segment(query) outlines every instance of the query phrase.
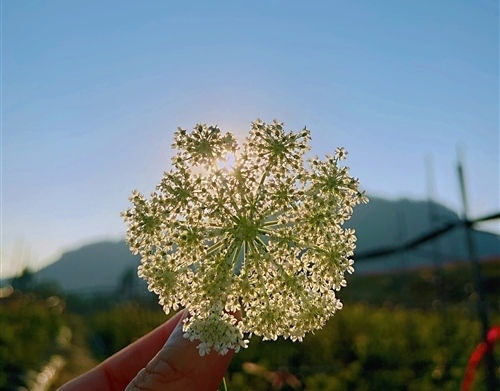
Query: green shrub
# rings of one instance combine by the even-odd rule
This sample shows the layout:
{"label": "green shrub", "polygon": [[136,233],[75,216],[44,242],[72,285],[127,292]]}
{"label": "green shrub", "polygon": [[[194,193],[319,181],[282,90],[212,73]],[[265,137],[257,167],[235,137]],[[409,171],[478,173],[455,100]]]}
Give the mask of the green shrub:
{"label": "green shrub", "polygon": [[37,369],[41,364],[55,348],[56,337],[63,322],[62,317],[62,303],[57,297],[51,297],[46,300],[39,299],[31,295],[17,295],[0,300],[0,389],[6,389],[9,385],[22,383],[22,379],[28,369]]}
{"label": "green shrub", "polygon": [[126,302],[106,311],[99,311],[91,315],[88,326],[91,331],[89,336],[90,344],[98,359],[103,359],[111,355],[147,333],[168,319],[166,315],[159,309],[153,309],[143,306],[139,303],[135,302]]}
{"label": "green shrub", "polygon": [[[285,341],[272,342],[252,341],[249,348],[236,355],[231,366],[229,386],[231,390],[247,390],[243,385],[255,383],[255,376],[243,372],[243,363],[247,361],[254,362],[270,370],[276,370],[283,366],[300,379],[307,390],[459,390],[468,358],[480,339],[480,324],[463,310],[455,309],[442,313],[420,310],[377,308],[361,304],[350,304],[332,318],[322,330],[306,338],[302,344]],[[478,372],[477,390],[481,389],[482,370]]]}

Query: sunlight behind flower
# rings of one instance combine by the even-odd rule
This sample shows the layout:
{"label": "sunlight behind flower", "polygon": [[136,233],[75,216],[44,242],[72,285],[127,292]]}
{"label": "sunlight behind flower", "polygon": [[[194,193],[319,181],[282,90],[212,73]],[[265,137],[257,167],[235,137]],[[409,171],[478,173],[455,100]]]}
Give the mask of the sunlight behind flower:
{"label": "sunlight behind flower", "polygon": [[342,305],[335,292],[347,285],[344,274],[354,272],[352,257],[356,239],[353,229],[343,229],[342,224],[351,217],[354,206],[367,199],[358,189],[358,180],[349,175],[348,168],[340,165],[347,152],[341,147],[324,160],[313,158],[305,162],[304,155],[309,149],[310,132],[305,128],[298,132],[286,132],[282,123],[276,120],[269,124],[256,119],[246,140],[239,146],[232,133],[224,133],[216,126],[196,125],[191,133],[179,127],[172,146],[179,151],[172,159],[173,168],[165,173],[155,192],[147,199],[138,192],[133,193],[131,199],[133,207],[122,214],[128,224],[127,238],[132,252],[142,255],[138,274],[148,282],[148,288],[158,295],[165,312],[185,306],[191,315],[184,323],[185,338],[200,341],[198,348],[202,356],[213,349],[221,354],[247,346],[250,333],[260,336],[265,340],[275,340],[279,336],[301,341],[305,334],[321,327]]}
{"label": "sunlight behind flower", "polygon": [[228,153],[225,158],[221,159],[218,159],[216,163],[216,167],[221,170],[231,171],[235,168],[236,158],[234,153]]}

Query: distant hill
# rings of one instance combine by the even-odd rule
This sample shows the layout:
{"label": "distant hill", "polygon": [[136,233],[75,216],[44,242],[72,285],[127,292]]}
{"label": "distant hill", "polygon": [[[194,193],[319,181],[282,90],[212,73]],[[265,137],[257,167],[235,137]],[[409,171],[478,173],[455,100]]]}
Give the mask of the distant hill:
{"label": "distant hill", "polygon": [[[457,220],[458,216],[451,210],[439,204],[433,204],[439,219],[435,225],[430,225],[428,210],[429,206],[427,202],[402,199],[394,201],[371,197],[369,204],[357,207],[352,218],[347,225],[355,228],[358,238],[358,253],[381,247],[390,246],[424,233],[441,224]],[[78,291],[107,290],[116,289],[125,272],[134,271],[139,263],[139,258],[131,254],[125,241],[93,243],[65,253],[55,262],[36,273],[37,281],[57,281],[65,291]],[[357,272],[380,272],[402,268],[432,265],[434,253],[438,252],[440,262],[467,260],[467,253],[464,243],[464,233],[462,229],[457,229],[444,235],[433,245],[427,244],[407,253],[356,263]],[[479,257],[500,256],[500,237],[490,233],[475,231],[474,235]]]}
{"label": "distant hill", "polygon": [[136,268],[139,262],[139,257],[133,255],[124,241],[110,242],[112,241],[104,241],[86,245],[78,249],[66,252],[55,262],[42,269],[36,273],[36,279],[40,281],[55,281],[66,291],[76,291],[109,290],[117,287],[121,277],[132,268]]}
{"label": "distant hill", "polygon": [[[356,207],[353,216],[346,226],[355,228],[357,237],[357,254],[382,247],[393,246],[407,240],[414,238],[448,223],[458,221],[459,217],[456,213],[440,204],[405,199],[395,200],[388,200],[370,196],[370,203]],[[357,262],[356,270],[360,272],[367,271],[383,271],[401,268],[418,267],[432,265],[436,254],[438,262],[463,261],[468,259],[468,253],[465,241],[465,233],[463,228],[456,228],[433,241],[422,245],[415,249],[405,253]],[[491,233],[475,230],[474,235],[478,258],[484,258],[500,255],[500,236]],[[433,223],[429,217],[429,207],[433,207],[436,218]]]}

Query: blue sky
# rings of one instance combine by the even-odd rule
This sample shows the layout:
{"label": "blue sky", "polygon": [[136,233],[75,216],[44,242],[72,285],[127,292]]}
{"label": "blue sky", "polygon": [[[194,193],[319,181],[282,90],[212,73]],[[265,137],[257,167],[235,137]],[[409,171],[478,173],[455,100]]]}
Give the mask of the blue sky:
{"label": "blue sky", "polygon": [[457,211],[461,210],[455,169],[457,144],[464,147],[473,216],[499,210],[498,28],[498,2],[493,0],[461,1],[314,1],[200,2],[134,1],[29,1],[3,0],[2,5],[2,224],[2,274],[9,275],[28,265],[35,268],[54,260],[61,251],[99,238],[122,238],[125,228],[119,216],[133,187],[149,194],[169,164],[172,135],[178,125],[188,129],[198,122],[206,122],[242,134],[257,116],[267,121],[277,117],[293,130],[306,126],[312,131],[313,152],[321,156],[342,144],[349,152],[348,166],[370,194],[421,199],[426,198],[425,156],[433,154],[437,199]]}

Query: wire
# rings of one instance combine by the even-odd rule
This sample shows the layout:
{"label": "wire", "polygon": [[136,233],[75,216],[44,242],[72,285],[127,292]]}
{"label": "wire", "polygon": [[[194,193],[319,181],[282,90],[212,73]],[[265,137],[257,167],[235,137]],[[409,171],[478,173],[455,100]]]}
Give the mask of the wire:
{"label": "wire", "polygon": [[459,220],[448,223],[441,227],[421,235],[395,246],[389,246],[363,252],[354,255],[354,261],[364,261],[385,256],[399,253],[407,251],[444,234],[460,226],[472,226],[478,223],[500,218],[500,212],[489,214],[476,219],[468,220]]}

